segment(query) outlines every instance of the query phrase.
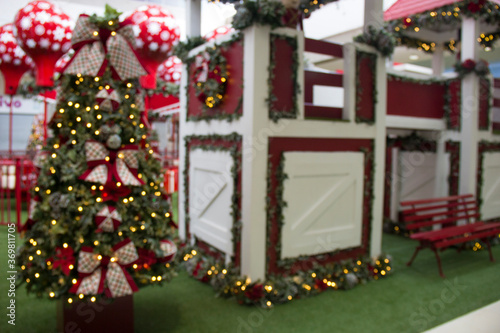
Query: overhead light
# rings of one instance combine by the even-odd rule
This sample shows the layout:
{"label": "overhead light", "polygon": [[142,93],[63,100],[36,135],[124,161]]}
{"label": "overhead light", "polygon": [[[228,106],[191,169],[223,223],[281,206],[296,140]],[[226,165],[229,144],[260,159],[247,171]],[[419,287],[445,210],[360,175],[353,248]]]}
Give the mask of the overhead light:
{"label": "overhead light", "polygon": [[419,56],[417,55],[410,55],[409,58],[411,60],[418,60],[419,58]]}

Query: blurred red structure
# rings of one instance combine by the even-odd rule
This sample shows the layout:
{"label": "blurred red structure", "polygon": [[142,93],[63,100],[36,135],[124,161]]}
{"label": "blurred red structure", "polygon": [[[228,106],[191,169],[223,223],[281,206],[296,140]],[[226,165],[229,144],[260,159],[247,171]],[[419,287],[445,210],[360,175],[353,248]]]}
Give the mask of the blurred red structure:
{"label": "blurred red structure", "polygon": [[[0,151],[0,224],[3,225],[10,223],[16,223],[18,230],[21,226],[21,212],[23,208],[22,202],[29,202],[31,199],[30,189],[34,186],[37,176],[37,170],[31,159],[22,152],[13,152],[13,154],[3,154]],[[27,204],[28,215],[30,207]]]}

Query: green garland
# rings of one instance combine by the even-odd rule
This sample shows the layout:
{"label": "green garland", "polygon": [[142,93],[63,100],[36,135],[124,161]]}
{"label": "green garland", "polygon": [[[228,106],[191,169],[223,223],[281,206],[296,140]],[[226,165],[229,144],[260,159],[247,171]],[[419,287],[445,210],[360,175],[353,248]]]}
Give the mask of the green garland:
{"label": "green garland", "polygon": [[219,297],[236,299],[239,304],[252,305],[268,308],[278,304],[283,304],[298,299],[316,295],[328,290],[346,290],[351,289],[360,284],[386,277],[392,273],[391,256],[383,255],[376,259],[365,257],[328,264],[324,266],[315,265],[311,270],[297,272],[293,275],[281,276],[270,276],[264,281],[252,281],[246,276],[240,276],[237,270],[231,265],[224,265],[223,260],[216,260],[212,257],[203,254],[202,250],[195,246],[184,246],[177,257],[181,264],[191,276],[203,282],[210,284]]}
{"label": "green garland", "polygon": [[195,36],[193,37],[188,37],[186,41],[182,41],[177,44],[174,48],[173,51],[173,55],[177,56],[183,63],[187,63],[189,59],[189,52],[195,48],[207,42],[203,37],[199,36]]}
{"label": "green garland", "polygon": [[[194,84],[195,94],[197,97],[203,104],[204,109],[211,109],[223,103],[226,92],[227,83],[229,74],[227,70],[227,60],[224,56],[220,47],[206,48],[201,54],[197,55],[195,63],[197,65],[191,79]],[[198,78],[202,75],[206,75],[206,77],[202,80]],[[207,66],[206,71],[208,72],[204,73],[205,69],[203,65]]]}
{"label": "green garland", "polygon": [[354,41],[359,43],[363,43],[371,46],[378,50],[384,57],[388,57],[392,55],[394,51],[396,42],[394,36],[385,29],[378,29],[373,26],[369,25],[361,35],[354,37]]}
{"label": "green garland", "polygon": [[[234,253],[237,253],[236,246],[240,242],[241,234],[241,217],[240,206],[241,194],[237,189],[241,167],[241,150],[238,146],[242,143],[242,136],[234,132],[228,135],[193,135],[185,137],[185,145],[186,149],[185,162],[185,167],[183,171],[184,183],[184,192],[185,198],[184,202],[185,216],[185,224],[187,230],[190,222],[189,213],[189,156],[190,150],[197,149],[205,151],[224,151],[229,152],[233,160],[233,165],[231,169],[231,175],[233,182],[234,189],[231,199],[231,215],[233,219],[232,235],[232,239],[234,247]],[[221,142],[233,144],[228,148],[217,144]],[[192,141],[198,141],[198,143],[192,143]]]}
{"label": "green garland", "polygon": [[[356,123],[365,123],[371,125],[375,124],[376,118],[376,113],[377,97],[378,95],[376,82],[377,72],[376,68],[377,56],[376,54],[360,51],[358,50],[356,53],[356,61],[357,65],[356,70],[356,120],[355,118]],[[358,111],[360,110],[360,103],[362,99],[363,93],[361,86],[360,74],[361,72],[361,63],[364,58],[370,59],[370,69],[372,74],[373,80],[373,118],[366,118],[358,115]]]}
{"label": "green garland", "polygon": [[[298,46],[296,38],[275,34],[271,34],[270,43],[271,47],[270,54],[270,63],[268,69],[268,97],[266,100],[269,112],[269,118],[276,122],[283,118],[287,118],[296,119],[298,114],[298,103],[297,98],[300,93],[300,88],[298,80],[298,71],[299,67],[298,54]],[[293,92],[292,96],[293,100],[293,108],[290,110],[278,110],[273,108],[273,103],[278,99],[273,93],[273,88],[274,71],[276,64],[275,54],[276,50],[276,45],[275,41],[278,39],[283,40],[287,42],[293,50],[292,59],[292,74],[291,79],[293,83]]]}
{"label": "green garland", "polygon": [[243,30],[255,24],[264,25],[269,25],[272,29],[284,26],[282,19],[285,13],[285,8],[281,2],[277,1],[269,1],[266,0],[262,1],[249,1],[237,2],[235,8],[237,11],[233,18],[232,27],[238,30]]}
{"label": "green garland", "polygon": [[[458,89],[457,98],[453,98],[451,91],[451,84],[461,80],[455,79],[451,79],[446,81],[445,80],[446,90],[444,97],[444,113],[447,129],[450,130],[460,131],[461,127],[461,120],[458,125],[459,126],[454,126],[452,122],[451,116],[452,116],[451,112],[452,112],[451,106],[452,102],[458,100],[458,104],[461,108],[461,89]],[[459,120],[462,115],[458,114]]]}
{"label": "green garland", "polygon": [[[498,26],[500,21],[500,8],[497,3],[483,0],[465,0],[448,5],[399,19],[389,21],[386,26],[389,32],[394,33],[398,40],[399,45],[404,45],[410,47],[415,47],[420,48],[427,52],[434,52],[435,44],[405,36],[405,32],[411,30],[417,32],[422,28],[435,29],[442,25],[459,27],[461,22],[464,17],[470,17],[489,24]],[[493,41],[497,39],[498,32],[487,35],[482,34],[478,36],[479,42],[483,47],[492,47]],[[455,46],[456,42],[451,40],[445,44],[451,51],[455,51]]]}

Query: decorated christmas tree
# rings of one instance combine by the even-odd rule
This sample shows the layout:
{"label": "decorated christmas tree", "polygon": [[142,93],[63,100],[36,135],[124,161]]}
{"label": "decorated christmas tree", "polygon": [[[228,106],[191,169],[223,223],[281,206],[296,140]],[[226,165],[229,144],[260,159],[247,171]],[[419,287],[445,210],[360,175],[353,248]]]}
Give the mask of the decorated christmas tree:
{"label": "decorated christmas tree", "polygon": [[166,281],[174,274],[170,263],[177,249],[171,240],[173,231],[170,221],[169,206],[162,187],[160,164],[148,140],[149,131],[142,118],[144,93],[139,84],[139,77],[146,74],[138,59],[134,49],[135,40],[132,25],[118,20],[119,13],[107,6],[104,17],[81,15],[76,24],[72,40],[75,54],[61,76],[56,112],[49,125],[52,134],[44,148],[45,158],[42,163],[37,185],[34,189],[35,203],[25,235],[25,241],[19,250],[18,262],[21,267],[21,280],[26,284],[28,291],[52,298],[61,298],[70,303],[78,299],[94,301],[104,296],[114,298],[132,294],[141,287]]}

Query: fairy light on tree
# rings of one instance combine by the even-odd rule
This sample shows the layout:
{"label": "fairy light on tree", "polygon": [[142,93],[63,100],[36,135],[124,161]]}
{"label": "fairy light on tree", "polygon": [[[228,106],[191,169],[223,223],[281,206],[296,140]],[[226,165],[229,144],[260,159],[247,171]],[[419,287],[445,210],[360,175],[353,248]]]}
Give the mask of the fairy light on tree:
{"label": "fairy light on tree", "polygon": [[[75,35],[80,39],[72,41],[76,53],[59,79],[60,89],[54,116],[49,125],[53,133],[43,150],[47,157],[42,164],[34,195],[38,201],[33,211],[34,224],[27,230],[25,241],[19,250],[20,281],[26,281],[28,291],[52,299],[62,299],[69,304],[84,301],[94,302],[105,295],[115,298],[132,294],[145,285],[167,282],[173,275],[173,265],[165,265],[175,256],[176,248],[171,239],[173,232],[170,222],[170,209],[163,190],[157,186],[162,183],[160,163],[149,153],[148,130],[141,122],[140,127],[130,119],[142,119],[138,101],[145,96],[138,83],[139,77],[146,74],[132,48],[135,42],[131,26],[118,20],[120,13],[107,6],[104,17],[81,15],[75,27]],[[91,56],[87,51],[98,43],[105,43],[101,53]],[[136,221],[142,221],[146,227],[140,228]],[[94,36],[110,36],[100,40]]]}

